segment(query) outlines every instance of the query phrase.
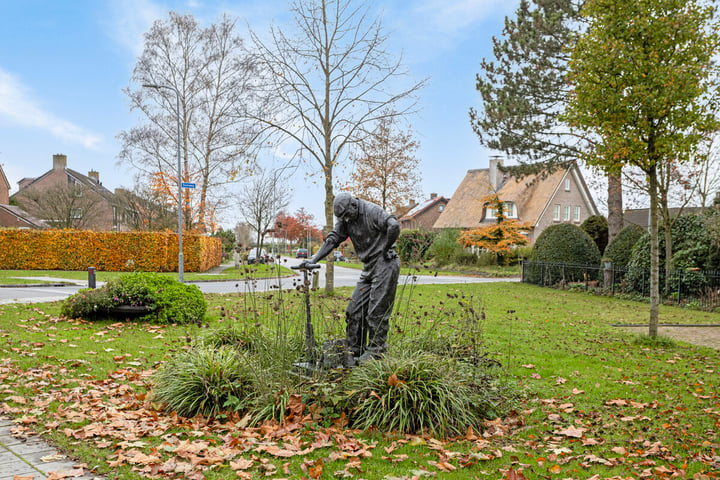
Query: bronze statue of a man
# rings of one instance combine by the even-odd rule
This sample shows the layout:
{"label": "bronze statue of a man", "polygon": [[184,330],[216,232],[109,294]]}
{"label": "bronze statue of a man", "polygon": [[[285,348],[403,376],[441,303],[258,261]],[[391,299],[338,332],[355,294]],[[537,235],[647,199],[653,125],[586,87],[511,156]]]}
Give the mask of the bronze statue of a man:
{"label": "bronze statue of a man", "polygon": [[377,205],[367,201],[353,197],[347,193],[339,193],[334,200],[334,213],[338,220],[321,247],[308,263],[316,263],[324,258],[349,237],[359,258],[364,265],[360,278],[346,310],[346,345],[358,363],[378,358],[386,351],[389,320],[393,307],[399,275],[400,262],[394,246],[400,231],[400,226],[396,218]]}

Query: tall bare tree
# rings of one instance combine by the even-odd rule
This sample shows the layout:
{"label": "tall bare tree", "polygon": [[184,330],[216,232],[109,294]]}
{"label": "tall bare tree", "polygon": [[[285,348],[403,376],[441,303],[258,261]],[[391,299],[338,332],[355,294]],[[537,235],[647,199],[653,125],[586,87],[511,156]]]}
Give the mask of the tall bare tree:
{"label": "tall bare tree", "polygon": [[283,177],[283,169],[269,170],[258,168],[244,185],[239,195],[237,207],[239,212],[256,235],[256,247],[259,252],[263,245],[265,233],[272,227],[279,212],[289,205],[290,196],[288,187]]}
{"label": "tall bare tree", "polygon": [[15,197],[20,207],[32,215],[43,220],[54,228],[63,229],[88,229],[98,224],[101,220],[103,213],[99,208],[100,202],[99,194],[92,189],[79,183],[73,184],[63,184],[55,185],[46,189],[29,189],[21,190]]}
{"label": "tall bare tree", "polygon": [[[181,15],[171,12],[166,20],[157,20],[146,34],[144,49],[134,69],[130,86],[124,89],[130,100],[130,108],[144,114],[144,122],[119,134],[122,147],[119,157],[121,162],[127,162],[155,181],[155,188],[177,204],[177,123],[179,118],[182,172],[181,181],[196,183],[195,191],[186,190],[183,199],[184,224],[187,229],[207,230],[208,215],[222,198],[224,184],[243,177],[251,159],[253,130],[245,116],[238,116],[237,112],[254,102],[254,84],[258,77],[259,65],[245,49],[242,40],[235,33],[235,22],[226,16],[206,28],[201,28],[192,15]],[[150,84],[159,88],[147,88]]]}
{"label": "tall bare tree", "polygon": [[158,192],[147,185],[139,182],[132,190],[122,189],[116,190],[115,195],[123,217],[123,223],[132,230],[145,231],[154,231],[177,228],[177,215],[166,203],[166,199]]}
{"label": "tall bare tree", "polygon": [[[404,87],[397,87],[407,73],[402,64],[402,57],[391,55],[386,49],[387,37],[378,18],[372,18],[369,8],[363,3],[351,0],[297,0],[291,6],[297,29],[295,38],[291,38],[278,28],[271,28],[269,41],[264,41],[256,34],[252,35],[262,60],[270,69],[272,83],[268,85],[275,101],[258,117],[268,129],[294,141],[303,155],[318,167],[324,178],[325,196],[325,231],[333,227],[334,167],[344,160],[346,147],[366,137],[370,126],[383,117],[404,115],[413,109],[415,104],[414,94],[423,86],[424,81],[409,81]],[[330,258],[326,272],[326,289],[329,294],[333,289],[334,268]]]}
{"label": "tall bare tree", "polygon": [[419,185],[421,177],[419,170],[420,161],[414,154],[419,146],[418,142],[414,139],[410,130],[402,130],[398,124],[399,118],[391,115],[379,119],[371,135],[358,144],[358,149],[350,155],[355,167],[349,181],[349,189],[357,196],[375,203],[390,211],[394,212],[405,206],[420,193]]}

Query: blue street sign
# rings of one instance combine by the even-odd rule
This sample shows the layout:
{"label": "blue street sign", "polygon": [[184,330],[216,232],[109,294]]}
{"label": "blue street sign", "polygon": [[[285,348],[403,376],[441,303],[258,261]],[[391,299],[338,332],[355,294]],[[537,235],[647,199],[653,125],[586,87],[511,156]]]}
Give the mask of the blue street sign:
{"label": "blue street sign", "polygon": [[196,188],[196,184],[194,183],[190,183],[182,182],[181,184],[182,188],[187,188],[192,189]]}

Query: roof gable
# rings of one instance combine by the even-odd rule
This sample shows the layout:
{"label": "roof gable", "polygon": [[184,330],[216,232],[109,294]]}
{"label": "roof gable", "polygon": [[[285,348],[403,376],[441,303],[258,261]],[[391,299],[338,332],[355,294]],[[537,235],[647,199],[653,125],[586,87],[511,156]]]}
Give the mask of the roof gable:
{"label": "roof gable", "polygon": [[8,190],[10,189],[10,184],[2,168],[2,166],[0,163],[0,182],[3,182]]}
{"label": "roof gable", "polygon": [[484,204],[479,199],[495,192],[502,201],[515,203],[520,221],[535,224],[539,218],[569,169],[558,170],[543,177],[539,175],[530,175],[520,178],[506,176],[504,181],[496,192],[491,186],[489,178],[489,169],[476,169],[469,170],[436,223],[434,228],[476,228],[483,219],[484,213]]}
{"label": "roof gable", "polygon": [[426,211],[434,206],[439,203],[447,203],[449,200],[442,196],[438,196],[427,200],[419,204],[414,207],[401,217],[401,220],[406,219],[410,219],[417,216]]}

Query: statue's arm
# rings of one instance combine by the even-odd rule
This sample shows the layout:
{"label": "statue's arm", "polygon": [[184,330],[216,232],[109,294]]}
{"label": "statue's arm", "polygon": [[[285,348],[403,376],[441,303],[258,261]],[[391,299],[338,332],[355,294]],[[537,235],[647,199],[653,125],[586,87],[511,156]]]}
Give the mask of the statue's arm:
{"label": "statue's arm", "polygon": [[326,239],[319,249],[317,253],[313,256],[309,263],[317,263],[326,257],[331,251],[339,246],[348,236],[346,234],[343,238],[341,232],[344,230],[336,224],[335,228],[329,233]]}
{"label": "statue's arm", "polygon": [[395,256],[395,252],[391,252],[391,250],[399,236],[400,231],[400,227],[399,223],[395,217],[392,216],[387,219],[386,225],[386,241],[384,249],[384,254],[385,258],[389,259]]}

